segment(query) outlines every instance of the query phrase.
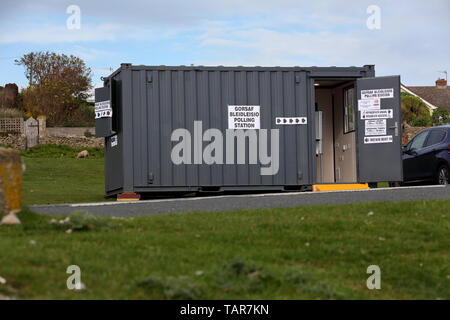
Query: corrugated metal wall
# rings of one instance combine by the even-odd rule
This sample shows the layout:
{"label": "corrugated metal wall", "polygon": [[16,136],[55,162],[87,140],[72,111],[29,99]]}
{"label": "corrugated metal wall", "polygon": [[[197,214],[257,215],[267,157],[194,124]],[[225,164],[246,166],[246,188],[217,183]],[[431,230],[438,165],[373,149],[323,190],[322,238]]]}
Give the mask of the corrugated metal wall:
{"label": "corrugated metal wall", "polygon": [[[133,172],[134,186],[168,187],[179,186],[218,186],[299,185],[312,183],[312,166],[309,162],[312,150],[312,140],[308,133],[308,128],[314,120],[309,118],[307,106],[309,91],[305,72],[300,71],[236,70],[188,70],[184,69],[164,70],[131,70],[132,130],[132,140]],[[171,133],[178,128],[185,128],[194,134],[194,121],[202,121],[204,131],[210,128],[217,128],[223,132],[225,146],[225,131],[228,127],[227,105],[260,105],[261,129],[279,129],[280,136],[279,170],[277,174],[272,176],[261,176],[260,171],[260,164],[252,165],[248,164],[248,157],[245,165],[229,164],[174,165],[171,160],[171,151],[176,142],[171,142]],[[301,117],[308,117],[308,125],[288,125],[280,126],[275,124],[275,117]],[[129,112],[129,106],[124,105],[124,112]],[[209,143],[204,141],[203,148]],[[224,161],[227,154],[224,149]]]}

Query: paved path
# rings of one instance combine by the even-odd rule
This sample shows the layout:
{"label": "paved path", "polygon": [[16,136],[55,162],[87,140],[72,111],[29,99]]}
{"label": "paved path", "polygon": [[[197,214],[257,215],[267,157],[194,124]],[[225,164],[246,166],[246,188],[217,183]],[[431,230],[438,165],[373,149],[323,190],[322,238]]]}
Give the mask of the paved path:
{"label": "paved path", "polygon": [[408,187],[362,190],[345,191],[278,193],[260,194],[232,195],[149,200],[134,202],[112,202],[69,204],[43,205],[30,206],[31,210],[39,213],[65,215],[77,210],[81,210],[100,216],[133,216],[163,214],[167,213],[201,211],[224,211],[246,209],[256,209],[288,207],[311,205],[340,204],[363,202],[399,201],[420,200],[450,199],[450,186],[422,186],[418,187]]}

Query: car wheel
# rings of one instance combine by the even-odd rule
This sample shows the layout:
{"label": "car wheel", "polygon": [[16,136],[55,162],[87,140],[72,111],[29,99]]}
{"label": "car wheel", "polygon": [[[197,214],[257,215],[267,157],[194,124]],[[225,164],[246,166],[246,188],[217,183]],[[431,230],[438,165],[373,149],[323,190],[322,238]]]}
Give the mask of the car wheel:
{"label": "car wheel", "polygon": [[449,182],[449,171],[447,167],[448,166],[442,165],[444,166],[439,167],[437,175],[437,183],[440,185],[447,185]]}

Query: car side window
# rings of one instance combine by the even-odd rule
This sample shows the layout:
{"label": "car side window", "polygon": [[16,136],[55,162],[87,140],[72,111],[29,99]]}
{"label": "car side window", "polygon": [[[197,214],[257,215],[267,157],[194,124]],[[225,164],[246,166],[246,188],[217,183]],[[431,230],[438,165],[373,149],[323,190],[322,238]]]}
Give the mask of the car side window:
{"label": "car side window", "polygon": [[445,138],[446,134],[444,130],[434,130],[430,131],[428,138],[424,147],[426,147],[434,145],[440,143]]}
{"label": "car side window", "polygon": [[426,139],[428,135],[429,131],[425,131],[418,134],[412,141],[409,148],[410,151],[413,151],[421,149],[424,145]]}

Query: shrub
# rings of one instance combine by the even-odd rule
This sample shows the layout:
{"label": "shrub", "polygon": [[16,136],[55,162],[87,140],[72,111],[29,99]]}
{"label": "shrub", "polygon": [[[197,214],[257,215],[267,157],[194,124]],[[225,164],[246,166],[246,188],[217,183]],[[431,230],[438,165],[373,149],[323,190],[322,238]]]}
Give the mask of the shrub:
{"label": "shrub", "polygon": [[[402,120],[407,122],[410,126],[432,126],[432,121],[431,116],[428,108],[424,102],[419,98],[407,93],[403,92],[401,94],[401,104]],[[421,120],[416,120],[418,118]]]}
{"label": "shrub", "polygon": [[450,122],[450,111],[447,109],[441,106],[440,106],[433,112],[432,116],[432,120],[434,125],[442,125]]}
{"label": "shrub", "polygon": [[424,127],[431,126],[431,119],[430,117],[426,117],[420,116],[422,117],[417,117],[410,121],[410,125],[416,127]]}
{"label": "shrub", "polygon": [[24,114],[21,110],[13,108],[0,108],[0,118],[24,118]]}
{"label": "shrub", "polygon": [[93,127],[95,124],[95,114],[94,107],[88,104],[84,101],[79,101],[77,107],[69,117],[67,117],[63,123],[63,126],[70,127]]}

